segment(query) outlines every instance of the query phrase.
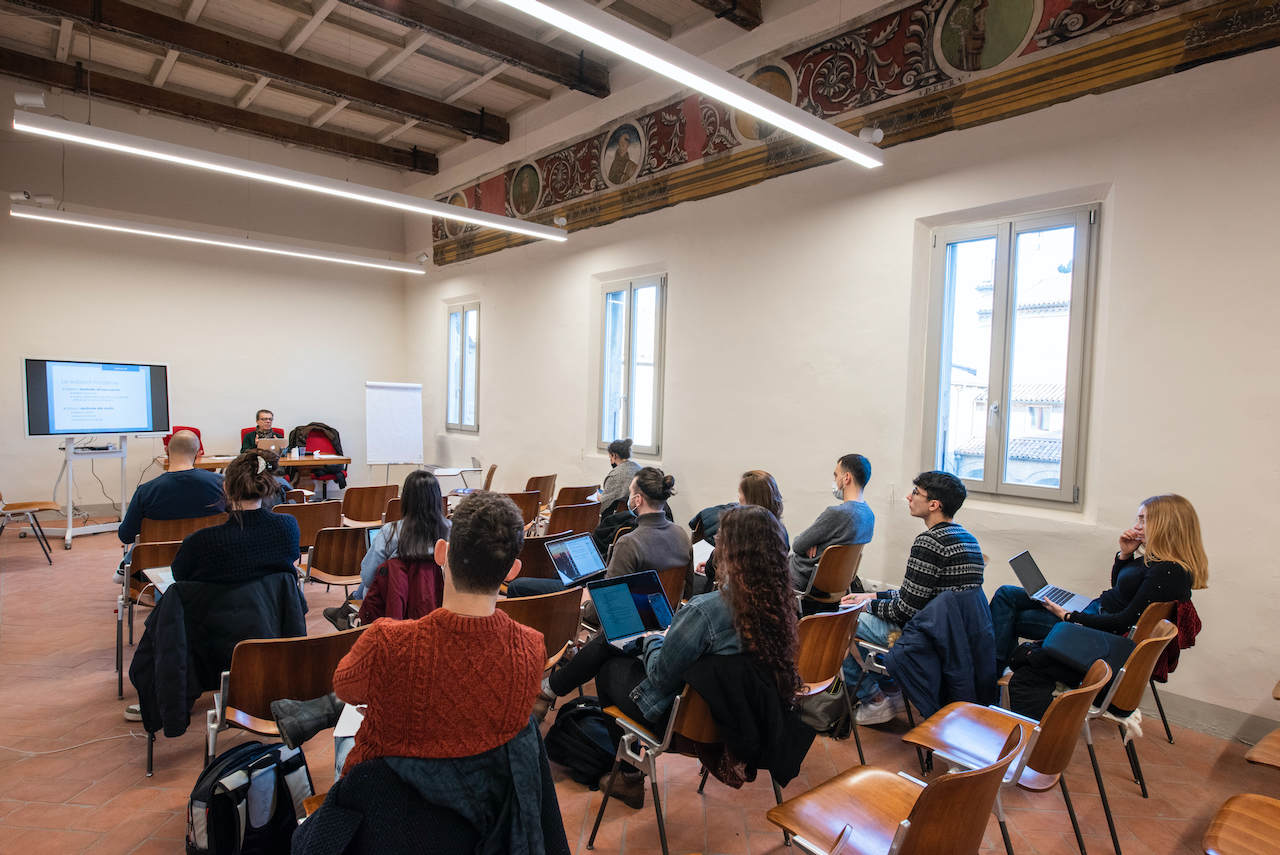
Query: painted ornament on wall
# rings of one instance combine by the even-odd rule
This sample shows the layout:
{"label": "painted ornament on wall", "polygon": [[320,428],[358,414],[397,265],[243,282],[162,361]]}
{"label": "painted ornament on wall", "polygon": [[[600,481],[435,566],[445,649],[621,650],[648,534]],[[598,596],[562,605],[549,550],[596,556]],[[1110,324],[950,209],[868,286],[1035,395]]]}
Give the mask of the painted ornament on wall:
{"label": "painted ornament on wall", "polygon": [[608,135],[602,160],[602,167],[605,183],[611,187],[622,186],[633,180],[639,172],[646,148],[641,132],[636,125],[628,122],[618,125]]}
{"label": "painted ornament on wall", "polygon": [[[795,87],[791,70],[778,65],[766,65],[751,73],[746,81],[790,104],[794,102]],[[747,140],[765,140],[778,132],[776,127],[740,111],[735,111],[735,129],[741,138]]]}
{"label": "painted ornament on wall", "polygon": [[943,14],[943,25],[938,29],[939,53],[944,64],[950,66],[949,71],[962,74],[992,69],[1020,53],[1030,39],[1033,25],[1040,19],[1037,0],[956,0]]}
{"label": "painted ornament on wall", "polygon": [[522,166],[517,170],[511,182],[511,206],[515,213],[521,216],[529,214],[537,207],[541,192],[541,180],[536,166],[530,163]]}
{"label": "painted ornament on wall", "polygon": [[[444,231],[448,237],[457,237],[463,233],[467,228],[468,224],[457,220],[449,219],[443,220]],[[463,208],[469,208],[467,201],[462,192],[455,192],[448,198],[448,204]]]}

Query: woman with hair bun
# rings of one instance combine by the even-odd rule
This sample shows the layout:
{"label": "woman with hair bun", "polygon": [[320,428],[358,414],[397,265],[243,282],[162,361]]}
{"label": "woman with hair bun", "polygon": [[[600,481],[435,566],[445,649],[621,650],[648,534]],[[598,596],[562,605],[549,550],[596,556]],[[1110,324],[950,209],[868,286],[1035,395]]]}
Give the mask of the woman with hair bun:
{"label": "woman with hair bun", "polygon": [[175,581],[193,581],[234,584],[250,581],[272,573],[295,573],[295,566],[300,554],[300,528],[294,516],[273,513],[263,507],[263,501],[280,489],[275,474],[279,456],[269,451],[254,449],[243,454],[230,464],[225,471],[223,485],[228,520],[223,525],[202,529],[187,536],[171,564]]}
{"label": "woman with hair bun", "polygon": [[630,459],[632,444],[632,439],[615,439],[608,446],[608,455],[612,468],[610,472],[605,478],[600,491],[600,501],[602,510],[607,514],[619,500],[627,499],[629,485],[640,469],[639,465]]}

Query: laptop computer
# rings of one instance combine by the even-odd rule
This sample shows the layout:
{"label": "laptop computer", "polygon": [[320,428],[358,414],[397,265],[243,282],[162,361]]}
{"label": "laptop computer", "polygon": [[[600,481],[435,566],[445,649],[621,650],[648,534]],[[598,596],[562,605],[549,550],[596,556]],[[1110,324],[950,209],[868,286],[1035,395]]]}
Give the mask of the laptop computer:
{"label": "laptop computer", "polygon": [[1048,584],[1043,574],[1027,550],[1010,559],[1009,563],[1029,596],[1035,600],[1047,599],[1069,612],[1082,610],[1092,602],[1090,598],[1082,596],[1061,588]]}
{"label": "laptop computer", "polygon": [[270,437],[272,438],[258,439],[255,440],[256,447],[261,450],[265,450],[274,451],[278,454],[283,455],[288,445],[286,439],[282,437]]}
{"label": "laptop computer", "polygon": [[594,581],[605,572],[606,568],[591,535],[586,533],[548,542],[544,544],[562,583],[568,588],[584,586],[588,581]]}
{"label": "laptop computer", "polygon": [[665,632],[671,624],[672,612],[656,571],[650,570],[590,583],[586,587],[591,596],[600,620],[601,629],[610,645],[621,648],[634,639],[650,632]]}
{"label": "laptop computer", "polygon": [[149,568],[142,571],[147,580],[154,585],[162,595],[175,581],[170,566],[163,567]]}

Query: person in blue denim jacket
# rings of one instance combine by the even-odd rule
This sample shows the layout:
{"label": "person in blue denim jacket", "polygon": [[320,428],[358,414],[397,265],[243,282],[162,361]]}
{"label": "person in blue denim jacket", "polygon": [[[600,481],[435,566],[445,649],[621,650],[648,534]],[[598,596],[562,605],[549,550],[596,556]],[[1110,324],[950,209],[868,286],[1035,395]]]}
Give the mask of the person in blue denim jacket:
{"label": "person in blue denim jacket", "polygon": [[[723,584],[721,589],[695,597],[677,612],[667,633],[645,636],[636,650],[619,650],[597,634],[567,665],[543,680],[541,697],[533,709],[541,718],[553,700],[594,679],[602,707],[617,705],[625,715],[658,732],[663,731],[675,697],[684,689],[684,670],[705,656],[744,653],[776,678],[781,691],[792,693],[801,685],[794,663],[798,645],[797,620],[784,535],[776,516],[760,506],[741,506],[722,513],[716,548]],[[615,784],[612,794],[634,808],[644,805],[643,777],[624,766],[624,773]],[[615,742],[622,740],[621,728],[611,727]]]}

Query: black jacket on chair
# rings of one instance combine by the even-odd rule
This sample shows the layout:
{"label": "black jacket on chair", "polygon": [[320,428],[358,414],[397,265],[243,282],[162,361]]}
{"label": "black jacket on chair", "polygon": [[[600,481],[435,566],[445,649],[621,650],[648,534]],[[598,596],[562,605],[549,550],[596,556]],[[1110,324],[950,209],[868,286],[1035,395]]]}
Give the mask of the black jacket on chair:
{"label": "black jacket on chair", "polygon": [[950,703],[964,701],[986,705],[997,703],[994,637],[990,609],[982,589],[978,587],[963,591],[942,591],[908,622],[901,636],[885,656],[888,672],[925,718]]}
{"label": "black jacket on chair", "polygon": [[802,722],[794,708],[785,707],[778,693],[776,681],[744,654],[705,656],[686,669],[684,679],[706,701],[727,748],[733,756],[751,767],[768,770],[779,786],[786,786],[799,772],[802,763],[816,735],[816,731]]}
{"label": "black jacket on chair", "polygon": [[306,605],[293,572],[269,574],[252,581],[233,585],[186,581],[171,584],[149,616],[129,670],[129,678],[137,690],[144,726],[149,734],[162,730],[170,738],[182,735],[190,724],[190,708],[203,692],[220,689],[222,672],[230,669],[234,645],[245,639],[298,637],[306,635]]}

